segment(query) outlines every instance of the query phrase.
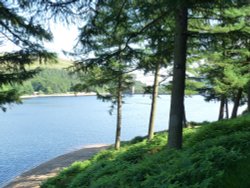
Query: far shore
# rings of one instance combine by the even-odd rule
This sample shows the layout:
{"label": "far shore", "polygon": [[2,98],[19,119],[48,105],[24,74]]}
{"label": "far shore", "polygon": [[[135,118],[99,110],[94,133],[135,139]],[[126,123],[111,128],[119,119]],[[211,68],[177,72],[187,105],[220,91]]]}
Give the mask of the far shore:
{"label": "far shore", "polygon": [[91,157],[100,151],[103,150],[107,149],[110,145],[106,144],[97,144],[93,145],[89,145],[82,148],[63,155],[59,156],[44,163],[36,167],[21,174],[21,175],[17,177],[6,185],[5,184],[4,188],[39,188],[41,183],[47,179],[51,177],[56,176],[63,168],[67,167],[73,163],[77,161],[82,161],[90,159]]}
{"label": "far shore", "polygon": [[21,99],[35,98],[42,97],[64,97],[79,96],[96,96],[96,93],[94,92],[84,93],[86,92],[83,92],[79,93],[66,93],[50,94],[41,94],[25,95],[21,96]]}

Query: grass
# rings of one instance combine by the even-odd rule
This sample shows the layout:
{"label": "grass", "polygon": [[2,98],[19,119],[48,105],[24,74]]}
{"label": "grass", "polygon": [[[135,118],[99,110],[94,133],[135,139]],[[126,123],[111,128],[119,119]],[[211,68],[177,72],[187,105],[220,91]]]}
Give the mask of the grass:
{"label": "grass", "polygon": [[149,142],[145,139],[139,137],[124,143],[120,151],[116,151],[112,149],[105,150],[96,155],[92,159],[82,162],[77,162],[65,169],[57,176],[48,180],[42,184],[41,188],[81,188],[88,187],[95,188],[99,187],[108,188],[146,187],[173,188],[197,188],[216,187],[225,188],[250,188],[250,116],[246,115],[239,118],[231,120],[226,120],[207,124],[198,128],[184,130],[184,144],[183,149],[178,151],[166,148],[167,138],[167,133],[158,133],[153,140]]}
{"label": "grass", "polygon": [[68,68],[68,67],[73,65],[73,62],[69,60],[61,59],[60,58],[56,61],[58,62],[49,61],[45,63],[40,63],[37,61],[33,64],[28,67],[31,68],[31,69],[39,67],[44,69],[45,68],[59,69],[63,69]]}

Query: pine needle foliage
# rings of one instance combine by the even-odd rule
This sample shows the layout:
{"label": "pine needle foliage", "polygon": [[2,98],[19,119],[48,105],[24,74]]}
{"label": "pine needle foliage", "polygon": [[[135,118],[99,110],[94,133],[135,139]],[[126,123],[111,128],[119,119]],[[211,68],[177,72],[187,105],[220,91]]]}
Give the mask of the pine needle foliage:
{"label": "pine needle foliage", "polygon": [[[30,65],[36,61],[39,61],[40,63],[45,62],[50,59],[55,59],[55,54],[47,52],[43,47],[42,43],[45,41],[52,41],[52,35],[42,27],[39,23],[35,23],[32,17],[26,15],[22,11],[21,1],[11,3],[3,0],[0,3],[0,42],[1,46],[0,59],[0,90],[1,94],[0,99],[0,107],[4,110],[6,109],[4,105],[14,102],[20,102],[19,95],[17,91],[11,86],[16,83],[20,84],[24,81],[32,77],[39,72],[39,68],[33,69],[29,69],[29,65]],[[10,50],[5,50],[5,46],[12,45],[14,49]]]}

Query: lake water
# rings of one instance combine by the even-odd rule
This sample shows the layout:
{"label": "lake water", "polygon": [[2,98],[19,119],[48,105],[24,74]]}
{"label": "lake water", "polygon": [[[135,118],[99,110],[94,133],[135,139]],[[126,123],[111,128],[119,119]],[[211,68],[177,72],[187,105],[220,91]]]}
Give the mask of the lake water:
{"label": "lake water", "polygon": [[[115,113],[111,116],[109,115],[110,103],[104,103],[101,101],[97,100],[95,96],[86,96],[82,97],[53,97],[25,99],[22,105],[13,105],[8,109],[6,113],[0,111],[0,187],[21,173],[57,156],[80,148],[84,146],[99,143],[106,143],[110,144],[114,142],[115,130]],[[123,111],[122,140],[128,140],[139,135],[143,136],[147,134],[148,119],[151,101],[149,96],[135,95],[131,97],[126,97]],[[214,102],[206,103],[201,96],[195,96],[191,98],[186,98],[186,102],[187,119],[190,121],[203,121],[205,120],[212,121],[217,119],[219,104]],[[158,106],[156,120],[156,131],[166,130],[168,126],[169,107],[170,97],[165,95],[158,98]]]}

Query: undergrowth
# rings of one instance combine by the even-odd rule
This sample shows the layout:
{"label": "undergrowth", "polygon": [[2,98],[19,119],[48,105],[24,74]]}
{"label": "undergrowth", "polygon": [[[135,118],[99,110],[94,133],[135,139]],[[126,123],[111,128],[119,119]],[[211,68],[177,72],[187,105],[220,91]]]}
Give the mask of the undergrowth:
{"label": "undergrowth", "polygon": [[49,179],[41,185],[42,188],[83,188],[87,187],[96,188],[134,188],[138,187],[153,188],[153,187],[160,188],[189,188],[211,188],[231,188],[250,188],[250,116],[246,115],[236,119],[209,123],[202,127],[184,130],[184,142],[182,150],[175,150],[166,148],[167,138],[167,132],[157,134],[152,141],[148,142],[145,138],[138,137],[133,140],[124,143],[119,151],[111,149],[100,152],[89,160],[82,162],[76,162],[69,167],[61,171],[59,175]]}

